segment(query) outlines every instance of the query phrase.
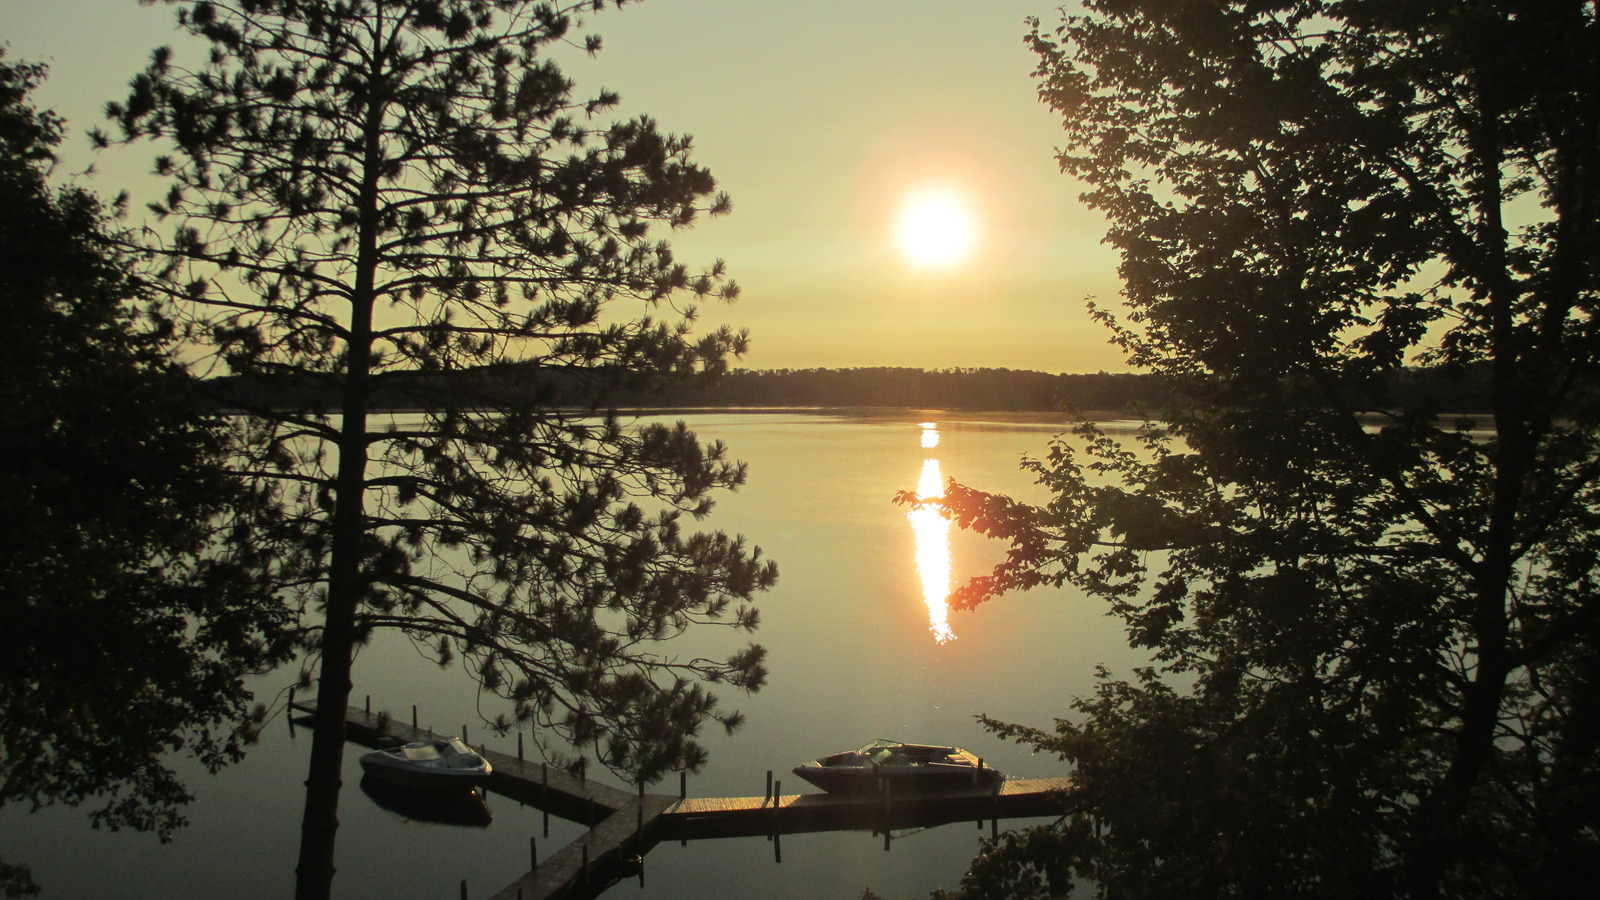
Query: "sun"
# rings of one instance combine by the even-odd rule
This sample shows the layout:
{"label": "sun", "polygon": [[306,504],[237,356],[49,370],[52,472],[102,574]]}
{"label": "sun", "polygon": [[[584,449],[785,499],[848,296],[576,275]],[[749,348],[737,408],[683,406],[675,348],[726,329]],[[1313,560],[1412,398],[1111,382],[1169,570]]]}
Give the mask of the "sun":
{"label": "sun", "polygon": [[895,225],[896,244],[908,262],[919,268],[950,268],[963,262],[970,256],[976,241],[976,224],[975,217],[965,197],[955,189],[942,187],[926,187],[910,191],[901,202]]}

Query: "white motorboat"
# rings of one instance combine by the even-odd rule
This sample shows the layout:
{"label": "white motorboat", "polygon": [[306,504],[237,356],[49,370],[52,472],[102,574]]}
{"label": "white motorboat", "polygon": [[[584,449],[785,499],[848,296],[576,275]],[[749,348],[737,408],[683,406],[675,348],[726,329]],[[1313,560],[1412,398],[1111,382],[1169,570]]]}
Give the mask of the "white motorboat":
{"label": "white motorboat", "polygon": [[793,769],[794,774],[830,793],[854,793],[884,790],[887,786],[898,793],[980,786],[992,787],[1004,778],[997,770],[984,766],[979,758],[962,748],[938,745],[911,744],[879,739],[857,750],[829,755]]}
{"label": "white motorboat", "polygon": [[361,767],[367,776],[401,787],[423,791],[465,790],[487,781],[492,771],[490,763],[459,739],[452,737],[410,743],[397,747],[370,752],[360,758]]}

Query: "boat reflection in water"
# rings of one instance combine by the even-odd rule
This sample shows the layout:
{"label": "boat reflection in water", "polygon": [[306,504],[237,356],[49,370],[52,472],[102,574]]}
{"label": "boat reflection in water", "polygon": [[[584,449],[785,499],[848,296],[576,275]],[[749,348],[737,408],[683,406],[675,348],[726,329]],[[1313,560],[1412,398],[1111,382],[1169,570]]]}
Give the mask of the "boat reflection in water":
{"label": "boat reflection in water", "polygon": [[[950,523],[937,503],[912,508],[908,514],[914,533],[916,560],[930,621],[930,628],[936,641],[942,644],[954,639],[955,635],[950,626],[947,600],[951,583],[951,566],[949,536]],[[939,460],[931,457],[924,460],[916,493],[924,500],[940,498],[944,495],[943,480]],[[931,450],[939,445],[937,423],[922,423],[921,447]]]}
{"label": "boat reflection in water", "polygon": [[379,807],[410,822],[484,828],[492,822],[492,815],[481,787],[463,788],[453,790],[421,791],[410,790],[366,775],[360,782],[360,789]]}

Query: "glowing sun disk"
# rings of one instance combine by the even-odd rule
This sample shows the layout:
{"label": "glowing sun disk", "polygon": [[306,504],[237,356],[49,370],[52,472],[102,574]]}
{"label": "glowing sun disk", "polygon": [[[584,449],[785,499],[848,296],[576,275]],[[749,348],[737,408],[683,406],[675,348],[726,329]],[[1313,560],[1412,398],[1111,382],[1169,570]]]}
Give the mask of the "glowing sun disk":
{"label": "glowing sun disk", "polygon": [[964,198],[954,191],[939,189],[924,189],[911,194],[902,202],[896,222],[895,233],[897,245],[907,260],[918,267],[945,268],[956,265],[968,257],[975,243],[976,229],[973,215]]}

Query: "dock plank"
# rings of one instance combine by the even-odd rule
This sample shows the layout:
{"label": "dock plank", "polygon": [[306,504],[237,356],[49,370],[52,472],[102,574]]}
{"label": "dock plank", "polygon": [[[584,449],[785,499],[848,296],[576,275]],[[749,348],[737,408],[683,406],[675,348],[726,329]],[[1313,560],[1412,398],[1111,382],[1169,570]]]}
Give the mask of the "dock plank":
{"label": "dock plank", "polygon": [[766,797],[686,799],[662,815],[661,840],[680,840],[861,829],[889,830],[978,820],[1055,816],[1063,810],[1057,795],[1068,787],[1070,779],[1060,778],[1005,781],[998,792],[985,788],[910,794],[902,796],[815,794],[783,795],[774,800]]}
{"label": "dock plank", "polygon": [[633,874],[632,857],[641,857],[660,840],[657,830],[662,813],[678,802],[675,797],[647,794],[642,801],[635,797],[599,824],[540,862],[536,868],[491,896],[491,900],[546,900],[557,897],[572,899],[595,896],[619,879]]}

